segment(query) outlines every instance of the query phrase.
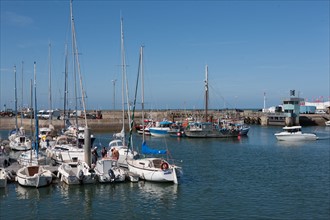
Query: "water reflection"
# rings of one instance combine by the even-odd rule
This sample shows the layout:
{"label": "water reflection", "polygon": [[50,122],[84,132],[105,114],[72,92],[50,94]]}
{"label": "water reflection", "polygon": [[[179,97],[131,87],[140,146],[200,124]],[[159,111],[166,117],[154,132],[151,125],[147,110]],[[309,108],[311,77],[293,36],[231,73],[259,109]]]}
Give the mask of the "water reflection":
{"label": "water reflection", "polygon": [[282,147],[299,147],[307,145],[310,141],[278,141],[276,145]]}
{"label": "water reflection", "polygon": [[178,184],[166,183],[157,183],[144,181],[140,181],[139,183],[138,181],[138,187],[140,191],[141,196],[145,198],[146,199],[160,200],[162,199],[171,198],[172,200],[177,198]]}
{"label": "water reflection", "polygon": [[44,198],[52,195],[52,187],[50,186],[38,188],[30,187],[24,187],[18,184],[16,186],[16,191],[17,199],[26,200],[40,200],[40,198]]}

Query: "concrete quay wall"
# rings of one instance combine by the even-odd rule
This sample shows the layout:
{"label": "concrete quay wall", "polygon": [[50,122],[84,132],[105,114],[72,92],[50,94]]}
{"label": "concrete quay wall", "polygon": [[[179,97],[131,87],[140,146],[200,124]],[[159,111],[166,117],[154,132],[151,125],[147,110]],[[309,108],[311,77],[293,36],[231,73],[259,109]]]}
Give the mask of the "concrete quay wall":
{"label": "concrete quay wall", "polygon": [[[94,131],[106,132],[109,131],[117,131],[121,129],[123,123],[122,116],[122,111],[102,111],[103,119],[87,119],[88,126]],[[173,121],[182,121],[188,117],[192,117],[200,120],[204,120],[205,114],[203,110],[160,110],[147,111],[143,114],[145,119],[149,118],[156,120],[161,120],[165,119]],[[238,118],[243,120],[249,124],[257,124],[268,125],[262,122],[263,118],[268,116],[261,112],[245,111],[241,112],[231,111],[220,111],[210,110],[207,114],[212,115],[212,119],[223,118]],[[300,115],[300,124],[303,126],[312,125],[325,126],[325,121],[330,120],[329,114],[311,114],[307,115]],[[13,129],[15,126],[15,117],[0,117],[0,129]],[[22,125],[27,130],[31,128],[31,119],[23,118],[25,119],[18,118],[18,127]],[[58,129],[64,128],[64,121],[55,119],[51,123]],[[134,117],[137,124],[142,122],[142,111],[136,111]],[[48,126],[50,120],[39,120],[39,127]],[[128,129],[128,115],[126,111],[125,116],[125,124]],[[84,119],[78,119],[78,123],[81,125],[85,124]],[[73,117],[70,123],[74,123],[75,119]],[[32,123],[34,123],[33,119]]]}

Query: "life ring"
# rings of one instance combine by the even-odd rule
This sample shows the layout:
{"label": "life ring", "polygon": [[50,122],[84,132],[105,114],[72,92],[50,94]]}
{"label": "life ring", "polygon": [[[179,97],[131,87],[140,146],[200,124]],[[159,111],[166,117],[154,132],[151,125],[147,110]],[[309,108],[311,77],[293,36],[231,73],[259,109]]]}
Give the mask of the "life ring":
{"label": "life ring", "polygon": [[167,170],[169,167],[168,163],[164,162],[161,164],[161,169],[163,170]]}

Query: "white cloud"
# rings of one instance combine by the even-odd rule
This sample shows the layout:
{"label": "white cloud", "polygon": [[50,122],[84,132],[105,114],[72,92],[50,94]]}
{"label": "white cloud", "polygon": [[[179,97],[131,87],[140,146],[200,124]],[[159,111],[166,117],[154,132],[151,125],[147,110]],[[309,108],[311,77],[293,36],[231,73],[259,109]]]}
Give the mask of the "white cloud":
{"label": "white cloud", "polygon": [[4,24],[12,25],[22,27],[27,26],[31,26],[29,25],[33,24],[33,19],[30,17],[22,15],[16,14],[16,13],[8,11],[1,15],[1,21],[5,23]]}

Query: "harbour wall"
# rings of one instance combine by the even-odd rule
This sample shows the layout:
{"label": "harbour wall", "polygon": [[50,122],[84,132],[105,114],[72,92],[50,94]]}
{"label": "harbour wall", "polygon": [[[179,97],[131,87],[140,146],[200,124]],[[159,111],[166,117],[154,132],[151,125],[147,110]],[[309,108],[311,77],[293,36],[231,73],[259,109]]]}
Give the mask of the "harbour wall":
{"label": "harbour wall", "polygon": [[[278,123],[270,121],[268,114],[260,112],[251,111],[247,110],[243,111],[228,110],[224,111],[210,110],[207,114],[213,116],[208,118],[215,120],[219,118],[230,118],[243,120],[247,124],[259,124],[264,126],[273,125],[283,126],[284,125],[283,121],[278,121]],[[200,120],[205,120],[205,112],[202,110],[160,110],[145,111],[144,115],[144,119],[148,119],[161,120],[165,119],[173,121],[182,121],[189,117]],[[122,111],[102,111],[102,119],[87,119],[88,127],[95,131],[103,132],[112,131],[119,131],[122,127],[123,121],[122,117],[123,117]],[[305,126],[325,126],[325,121],[330,120],[329,114],[301,114],[299,118],[300,125]],[[0,129],[13,129],[15,126],[15,117],[0,117]],[[31,126],[31,119],[25,118],[18,118],[17,122],[19,127],[23,126],[27,130],[29,130]],[[51,121],[55,128],[59,129],[64,127],[64,121],[55,119]],[[142,123],[142,111],[136,111],[134,115],[135,122],[138,124]],[[49,125],[49,120],[39,120],[39,126],[41,127]],[[125,112],[125,127],[128,128],[128,114]],[[85,125],[85,119],[78,119],[78,125]],[[74,123],[75,119],[71,118],[71,123]],[[32,124],[35,122],[32,119]],[[87,113],[93,113],[92,111]]]}

